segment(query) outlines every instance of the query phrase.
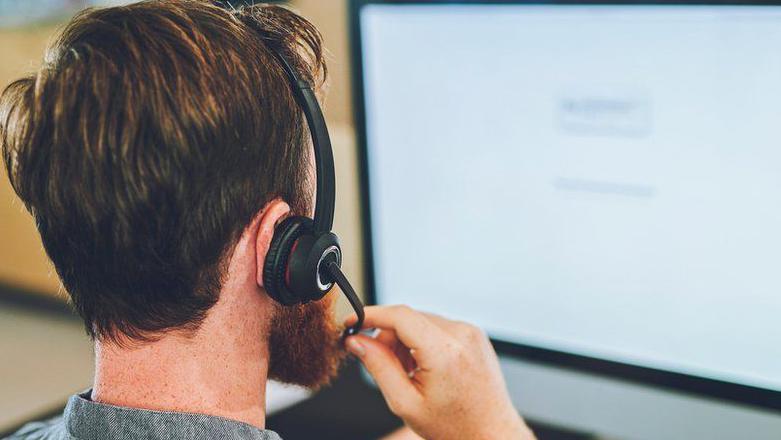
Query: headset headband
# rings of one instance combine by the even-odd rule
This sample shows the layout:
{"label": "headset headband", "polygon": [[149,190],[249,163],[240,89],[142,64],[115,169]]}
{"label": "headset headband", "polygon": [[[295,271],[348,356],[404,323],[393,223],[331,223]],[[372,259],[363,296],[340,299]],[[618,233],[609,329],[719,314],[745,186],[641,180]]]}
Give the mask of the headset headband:
{"label": "headset headband", "polygon": [[[357,294],[340,268],[341,260],[341,254],[336,237],[331,231],[335,207],[335,174],[332,148],[326,124],[321,109],[314,92],[309,84],[301,79],[296,72],[282,54],[275,50],[269,50],[279,62],[288,77],[295,99],[306,118],[315,151],[316,187],[316,201],[314,217],[312,227],[313,237],[330,236],[333,241],[332,248],[338,251],[338,259],[325,260],[326,256],[331,248],[326,249],[324,253],[316,253],[320,258],[317,265],[317,277],[326,278],[326,282],[334,282],[339,285],[357,315],[357,320],[352,326],[345,330],[344,336],[355,334],[361,330],[364,319],[363,305]],[[323,262],[323,268],[319,265]]]}
{"label": "headset headband", "polygon": [[316,234],[328,232],[332,229],[335,206],[335,177],[333,153],[330,138],[322,112],[314,92],[308,82],[302,80],[297,73],[283,56],[275,50],[271,51],[280,63],[288,77],[294,97],[305,116],[314,147],[316,175],[316,202],[313,223],[313,229]]}

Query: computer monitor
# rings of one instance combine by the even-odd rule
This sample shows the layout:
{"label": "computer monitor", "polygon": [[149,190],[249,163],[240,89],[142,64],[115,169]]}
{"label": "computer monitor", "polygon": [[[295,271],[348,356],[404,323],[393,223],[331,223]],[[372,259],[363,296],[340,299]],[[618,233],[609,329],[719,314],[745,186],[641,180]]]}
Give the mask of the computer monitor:
{"label": "computer monitor", "polygon": [[641,438],[689,438],[751,431],[753,438],[781,436],[781,5],[574,3],[395,1],[353,1],[351,6],[357,127],[361,146],[368,292],[377,304],[403,303],[481,325],[495,341],[519,407],[542,419],[584,429]]}

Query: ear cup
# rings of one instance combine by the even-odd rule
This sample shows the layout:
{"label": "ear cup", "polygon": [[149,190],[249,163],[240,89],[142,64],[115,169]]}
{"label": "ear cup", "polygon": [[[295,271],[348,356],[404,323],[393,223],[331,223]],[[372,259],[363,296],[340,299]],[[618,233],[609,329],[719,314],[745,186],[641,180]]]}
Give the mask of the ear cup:
{"label": "ear cup", "polygon": [[341,267],[341,251],[337,236],[329,231],[318,235],[305,235],[299,238],[295,247],[291,252],[287,264],[287,285],[290,291],[305,301],[315,301],[321,299],[333,287],[333,279],[325,268],[331,260]]}
{"label": "ear cup", "polygon": [[286,218],[276,228],[264,262],[263,279],[265,289],[272,298],[283,305],[294,305],[308,300],[295,294],[288,286],[288,263],[291,253],[297,245],[297,241],[304,236],[311,236],[312,226],[312,220],[305,217],[294,216]]}

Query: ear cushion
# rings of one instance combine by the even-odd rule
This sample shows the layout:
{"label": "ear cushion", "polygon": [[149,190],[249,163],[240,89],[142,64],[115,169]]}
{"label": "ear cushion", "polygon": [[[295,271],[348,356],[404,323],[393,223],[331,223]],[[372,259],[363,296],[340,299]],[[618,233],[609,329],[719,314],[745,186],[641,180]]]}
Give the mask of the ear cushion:
{"label": "ear cushion", "polygon": [[305,235],[312,233],[312,220],[305,217],[295,216],[287,218],[277,226],[264,262],[263,279],[265,289],[272,298],[283,305],[293,305],[306,301],[306,298],[299,298],[287,287],[286,272],[290,255],[298,239]]}

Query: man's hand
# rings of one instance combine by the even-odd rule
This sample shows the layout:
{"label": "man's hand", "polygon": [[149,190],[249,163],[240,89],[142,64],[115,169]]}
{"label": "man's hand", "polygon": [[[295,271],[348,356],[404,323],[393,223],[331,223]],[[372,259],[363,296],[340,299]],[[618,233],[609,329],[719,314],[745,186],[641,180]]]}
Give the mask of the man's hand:
{"label": "man's hand", "polygon": [[[427,439],[534,439],[533,435],[512,405],[501,373],[496,355],[488,339],[479,328],[465,323],[448,320],[439,316],[416,311],[406,306],[366,306],[365,326],[381,329],[376,339],[360,334],[346,339],[347,350],[359,358],[378,385],[391,411],[404,420],[406,424],[418,434]],[[357,319],[353,315],[345,324],[350,325]]]}

